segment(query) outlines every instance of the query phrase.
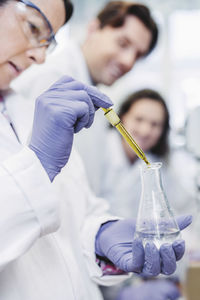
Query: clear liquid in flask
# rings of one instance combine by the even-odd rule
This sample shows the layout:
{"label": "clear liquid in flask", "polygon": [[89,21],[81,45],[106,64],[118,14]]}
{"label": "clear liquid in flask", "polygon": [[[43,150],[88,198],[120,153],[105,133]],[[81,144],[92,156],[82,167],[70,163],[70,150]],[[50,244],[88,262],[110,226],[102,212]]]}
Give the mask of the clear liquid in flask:
{"label": "clear liquid in flask", "polygon": [[162,244],[167,243],[172,243],[178,238],[180,238],[180,231],[175,229],[172,229],[170,233],[169,229],[168,232],[159,232],[159,234],[149,231],[140,231],[135,233],[135,237],[140,238],[143,242],[144,247],[147,244],[145,243],[149,243],[153,242],[156,246],[159,249]]}

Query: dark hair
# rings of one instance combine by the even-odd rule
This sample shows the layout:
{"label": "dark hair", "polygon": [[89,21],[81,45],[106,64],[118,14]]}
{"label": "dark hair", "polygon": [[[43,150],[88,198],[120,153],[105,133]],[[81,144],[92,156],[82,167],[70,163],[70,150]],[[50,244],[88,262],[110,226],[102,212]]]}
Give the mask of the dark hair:
{"label": "dark hair", "polygon": [[128,112],[134,103],[135,103],[144,98],[150,99],[155,101],[159,103],[163,106],[165,114],[165,119],[163,129],[163,131],[160,138],[155,146],[151,148],[150,152],[157,155],[163,156],[167,154],[168,154],[169,150],[168,140],[169,126],[169,112],[165,102],[161,95],[157,92],[153,90],[149,89],[145,89],[138,91],[128,96],[124,102],[122,104],[119,109],[119,117],[122,118],[124,114]]}
{"label": "dark hair", "polygon": [[[69,1],[71,0],[63,0],[65,8],[65,15],[66,13],[65,19],[65,23],[70,19],[73,13],[73,4]],[[9,2],[10,1],[12,0],[0,0],[0,7]]]}
{"label": "dark hair", "polygon": [[4,5],[5,4],[11,0],[0,0],[0,7]]}
{"label": "dark hair", "polygon": [[98,19],[100,23],[100,28],[102,28],[106,26],[110,26],[115,28],[123,26],[124,23],[127,16],[130,15],[136,16],[146,27],[150,32],[151,32],[152,36],[151,44],[150,44],[148,52],[145,54],[147,55],[152,51],[155,46],[157,42],[158,36],[158,30],[157,26],[155,22],[151,16],[150,11],[146,6],[136,3],[127,2],[121,1],[111,1],[101,10],[97,16]]}
{"label": "dark hair", "polygon": [[65,9],[66,16],[65,19],[65,23],[68,22],[71,17],[73,13],[73,4],[69,1],[71,0],[62,0],[64,1]]}

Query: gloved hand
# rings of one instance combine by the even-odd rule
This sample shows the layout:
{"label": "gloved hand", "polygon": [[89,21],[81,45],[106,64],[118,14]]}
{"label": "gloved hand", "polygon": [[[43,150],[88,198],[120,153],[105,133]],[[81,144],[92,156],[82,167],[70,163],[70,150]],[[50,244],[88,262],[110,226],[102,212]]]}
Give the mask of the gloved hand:
{"label": "gloved hand", "polygon": [[130,286],[122,288],[117,297],[116,300],[150,300],[148,299],[157,300],[174,300],[178,299],[181,295],[179,290],[177,286],[172,281],[165,279],[156,280],[149,280],[145,282],[138,286]]}
{"label": "gloved hand", "polygon": [[[153,243],[147,243],[144,249],[141,239],[133,239],[135,228],[135,220],[126,220],[111,221],[102,225],[97,234],[95,245],[96,254],[102,257],[106,257],[108,259],[116,266],[120,269],[126,272],[135,272],[145,276],[156,276],[160,273],[167,275],[172,274],[176,268],[176,262],[182,258],[185,250],[185,242],[181,239],[175,241],[171,244],[166,243],[161,246],[159,251]],[[177,220],[180,230],[182,230],[192,222],[192,216],[184,216],[177,218]]]}
{"label": "gloved hand", "polygon": [[36,100],[34,119],[32,134],[29,146],[36,154],[40,160],[50,179],[52,182],[56,175],[60,172],[62,167],[67,163],[70,155],[73,141],[73,134],[79,132],[84,127],[90,127],[94,118],[95,110],[100,107],[109,108],[112,104],[111,100],[105,95],[100,92],[97,88],[85,85],[68,76],[64,76],[54,84]]}

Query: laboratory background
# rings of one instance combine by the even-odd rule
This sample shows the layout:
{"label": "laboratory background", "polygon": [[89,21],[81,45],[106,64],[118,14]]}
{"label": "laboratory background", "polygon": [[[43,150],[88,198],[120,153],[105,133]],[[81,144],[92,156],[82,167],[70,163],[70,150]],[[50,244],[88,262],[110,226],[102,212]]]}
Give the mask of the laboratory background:
{"label": "laboratory background", "polygon": [[[176,276],[173,276],[172,281],[177,276],[183,296],[179,300],[200,300],[200,179],[200,140],[199,136],[200,124],[200,36],[199,32],[200,24],[200,0],[139,0],[136,2],[147,5],[150,9],[159,29],[159,35],[157,44],[154,50],[146,58],[139,60],[131,71],[110,86],[100,86],[101,90],[112,99],[116,112],[127,96],[139,90],[146,89],[153,89],[162,95],[168,107],[170,118],[170,127],[169,138],[170,154],[167,162],[174,176],[173,186],[176,187],[176,180],[179,185],[183,187],[182,191],[185,195],[184,206],[179,211],[179,205],[175,211],[175,215],[183,213],[191,213],[193,216],[193,222],[190,228],[181,234],[186,241],[187,254],[179,266],[177,270]],[[57,33],[56,38],[61,47],[72,37],[80,44],[85,39],[84,30],[86,31],[88,23],[108,1],[88,0],[72,0],[75,8],[72,19]],[[109,291],[103,290],[105,300],[110,300]],[[102,111],[98,111],[98,117],[104,120]],[[95,175],[94,165],[91,162],[90,168]],[[14,89],[17,85],[17,80],[13,85]],[[134,284],[137,284],[137,278],[134,278]],[[94,191],[98,194],[98,189]],[[105,126],[109,127],[108,122]],[[176,189],[178,194],[179,188]],[[181,197],[177,195],[177,199]],[[98,137],[98,130],[96,134]]]}
{"label": "laboratory background", "polygon": [[[177,176],[182,178],[183,185],[189,190],[195,199],[195,206],[193,218],[193,227],[192,232],[186,233],[188,244],[188,256],[185,260],[184,265],[180,268],[183,279],[188,290],[188,300],[200,300],[200,257],[195,256],[192,249],[200,249],[200,141],[199,135],[200,123],[200,37],[199,33],[200,23],[200,0],[168,0],[162,1],[158,0],[138,1],[138,3],[146,4],[150,8],[159,28],[159,37],[157,45],[150,55],[146,58],[139,61],[129,73],[121,78],[116,83],[109,87],[102,86],[101,90],[111,97],[115,108],[117,109],[125,97],[131,93],[144,88],[154,89],[163,95],[168,107],[170,115],[170,133],[169,138],[172,164],[175,161]],[[108,1],[82,0],[74,0],[75,7],[80,8],[75,10],[74,15],[70,23],[62,29],[57,35],[57,39],[63,44],[67,36],[72,34],[80,42],[84,39],[83,32],[87,24],[91,19]],[[188,272],[184,271],[188,266]]]}

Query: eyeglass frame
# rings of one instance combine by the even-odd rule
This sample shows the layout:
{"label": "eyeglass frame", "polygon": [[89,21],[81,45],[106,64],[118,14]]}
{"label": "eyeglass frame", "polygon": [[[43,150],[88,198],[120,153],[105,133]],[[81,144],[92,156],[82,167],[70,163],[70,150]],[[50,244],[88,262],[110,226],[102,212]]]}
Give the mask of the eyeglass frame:
{"label": "eyeglass frame", "polygon": [[[28,0],[18,0],[18,2],[20,2],[29,7],[33,8],[39,12],[47,24],[50,30],[50,35],[47,39],[47,41],[49,42],[49,46],[53,41],[53,44],[57,45],[57,43],[55,39],[55,35],[51,24],[48,19],[45,15],[40,9],[40,8],[35,5],[35,4]],[[44,47],[45,45],[46,44],[40,45],[37,46],[39,47]]]}

